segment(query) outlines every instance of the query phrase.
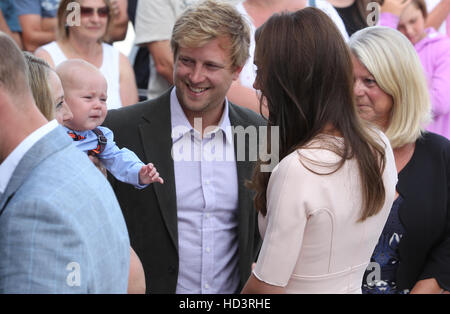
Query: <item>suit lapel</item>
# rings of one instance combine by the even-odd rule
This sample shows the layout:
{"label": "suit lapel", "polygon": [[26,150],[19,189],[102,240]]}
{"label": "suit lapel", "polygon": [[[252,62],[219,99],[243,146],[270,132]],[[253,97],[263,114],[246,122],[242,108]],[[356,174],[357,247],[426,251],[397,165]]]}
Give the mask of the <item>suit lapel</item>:
{"label": "suit lapel", "polygon": [[0,216],[1,216],[4,210],[7,206],[11,199],[14,197],[15,193],[12,193],[4,202],[2,201],[3,204],[1,205],[0,210]]}
{"label": "suit lapel", "polygon": [[[245,181],[249,179],[251,174],[253,170],[253,164],[250,160],[250,150],[248,137],[245,138],[245,159],[242,161],[238,161],[237,150],[237,145],[236,134],[233,134],[234,138],[234,152],[236,160],[238,177],[239,187],[239,209],[247,208],[247,197],[244,197],[248,192],[244,185]],[[244,121],[240,119],[238,115],[235,111],[232,104],[230,102],[229,109],[229,116],[232,127],[241,126],[245,129],[249,126],[248,121]]]}
{"label": "suit lapel", "polygon": [[147,161],[153,163],[164,180],[164,184],[156,183],[152,185],[158,200],[161,213],[174,245],[178,252],[178,224],[177,215],[176,192],[173,160],[171,152],[172,148],[170,101],[170,91],[162,97],[160,102],[154,104],[149,112],[143,115],[143,121],[139,126],[140,135],[145,156]]}
{"label": "suit lapel", "polygon": [[[250,191],[245,186],[246,180],[250,179],[253,171],[253,163],[250,162],[249,143],[248,136],[245,140],[245,158],[242,162],[237,160],[237,144],[236,135],[233,131],[234,141],[234,146],[237,169],[238,181],[238,235],[239,241],[238,245],[239,255],[239,262],[241,273],[241,281],[243,280],[242,278],[246,272],[248,255],[253,253],[253,249],[249,247],[249,238],[253,233],[249,232],[249,228],[252,224],[250,220],[252,217],[252,197]],[[233,127],[241,126],[245,129],[249,126],[249,122],[241,119],[234,109],[232,104],[230,102],[229,111],[230,122]],[[242,284],[246,282],[241,282],[241,285]]]}
{"label": "suit lapel", "polygon": [[21,187],[35,167],[36,167],[49,156],[72,143],[71,139],[66,135],[61,127],[58,127],[34,144],[22,158],[14,171],[6,189],[0,200],[0,214],[5,209],[7,204],[12,198],[15,192]]}

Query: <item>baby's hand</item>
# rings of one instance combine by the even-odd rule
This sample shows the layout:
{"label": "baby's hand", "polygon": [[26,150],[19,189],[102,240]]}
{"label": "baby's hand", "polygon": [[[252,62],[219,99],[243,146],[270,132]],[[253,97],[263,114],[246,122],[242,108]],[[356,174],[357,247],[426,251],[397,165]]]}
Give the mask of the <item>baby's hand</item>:
{"label": "baby's hand", "polygon": [[150,184],[151,183],[158,182],[162,184],[164,183],[164,180],[160,177],[158,172],[157,171],[157,170],[152,163],[143,166],[139,172],[139,183],[142,185]]}

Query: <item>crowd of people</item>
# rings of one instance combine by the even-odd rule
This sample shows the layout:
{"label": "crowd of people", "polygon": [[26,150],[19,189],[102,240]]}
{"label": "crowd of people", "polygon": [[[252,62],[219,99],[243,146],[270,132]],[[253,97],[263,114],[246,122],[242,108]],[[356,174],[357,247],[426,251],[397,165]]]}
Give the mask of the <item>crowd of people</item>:
{"label": "crowd of people", "polygon": [[[46,0],[4,0],[0,6],[0,293],[177,293],[181,294],[288,293],[354,293],[379,294],[450,293],[450,97],[446,90],[450,85],[450,0]],[[130,21],[136,30],[135,46],[127,57],[111,44],[124,38]]]}

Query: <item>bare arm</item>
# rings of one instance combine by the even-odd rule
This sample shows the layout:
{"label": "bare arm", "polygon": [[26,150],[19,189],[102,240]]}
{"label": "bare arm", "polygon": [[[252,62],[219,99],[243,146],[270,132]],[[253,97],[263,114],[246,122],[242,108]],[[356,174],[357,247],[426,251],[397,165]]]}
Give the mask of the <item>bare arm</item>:
{"label": "bare arm", "polygon": [[130,64],[128,59],[121,52],[119,61],[120,73],[120,96],[123,107],[124,106],[135,104],[138,102],[138,93],[135,78],[134,72]]}
{"label": "bare arm", "polygon": [[283,287],[275,286],[271,285],[259,280],[256,276],[252,273],[241,293],[244,294],[285,294],[285,290]]}
{"label": "bare arm", "polygon": [[13,38],[16,43],[19,47],[21,49],[23,49],[20,35],[16,32],[12,32],[9,27],[4,17],[1,8],[0,10],[0,31],[2,31],[8,35],[12,38]]}
{"label": "bare arm", "polygon": [[430,279],[426,279],[418,281],[413,288],[410,293],[413,294],[440,294],[444,292],[444,291],[439,285],[435,278],[428,278]]}
{"label": "bare arm", "polygon": [[146,291],[145,275],[142,264],[139,258],[131,246],[130,249],[130,265],[128,285],[128,294],[144,294]]}
{"label": "bare arm", "polygon": [[113,8],[113,18],[111,27],[108,33],[105,38],[105,41],[111,43],[117,41],[121,41],[125,39],[127,32],[129,19],[127,11],[128,5],[128,0],[111,0],[111,4]]}
{"label": "bare arm", "polygon": [[56,19],[47,19],[43,20],[40,15],[32,14],[28,14],[19,16],[19,21],[21,25],[22,29],[22,33],[24,48],[28,51],[34,52],[37,48],[41,46],[50,42],[54,41],[56,37],[55,35],[56,31],[55,27],[52,28],[52,25],[56,26]]}
{"label": "bare arm", "polygon": [[450,13],[450,0],[441,0],[439,4],[437,4],[435,8],[429,13],[426,19],[426,27],[432,27],[436,29],[440,28],[442,24]]}
{"label": "bare arm", "polygon": [[[259,97],[254,89],[251,89],[240,84],[240,80],[235,80],[232,84],[228,92],[227,96],[229,100],[235,104],[248,108],[254,111],[260,115],[260,104]],[[268,110],[266,106],[263,106],[262,112],[265,117],[268,117]]]}
{"label": "bare arm", "polygon": [[34,54],[38,57],[48,62],[49,65],[53,68],[55,68],[53,60],[49,53],[45,50],[41,48],[41,49],[36,50]]}
{"label": "bare arm", "polygon": [[147,44],[148,49],[154,61],[157,72],[161,75],[171,84],[173,84],[173,55],[170,46],[169,40],[165,40],[163,41],[158,41],[152,42]]}

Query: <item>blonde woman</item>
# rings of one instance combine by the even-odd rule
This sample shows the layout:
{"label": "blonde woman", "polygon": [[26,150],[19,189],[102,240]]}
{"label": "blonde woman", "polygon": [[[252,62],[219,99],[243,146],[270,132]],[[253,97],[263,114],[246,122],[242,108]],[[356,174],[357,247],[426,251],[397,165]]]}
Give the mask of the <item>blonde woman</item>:
{"label": "blonde woman", "polygon": [[[27,52],[24,53],[28,69],[28,77],[33,96],[37,106],[48,121],[55,119],[61,124],[66,120],[72,119],[73,115],[64,99],[64,91],[59,77],[53,69],[51,69],[47,62]],[[134,250],[130,247],[130,264],[128,288],[128,293],[133,294],[145,293],[145,279],[142,265],[139,258],[136,254]],[[91,159],[100,169],[100,166],[97,158]]]}
{"label": "blonde woman", "polygon": [[58,35],[58,39],[54,42],[43,46],[36,51],[37,56],[44,59],[54,68],[67,59],[82,59],[92,64],[98,68],[106,78],[108,85],[108,92],[107,109],[113,109],[118,108],[136,103],[138,101],[137,90],[133,70],[126,56],[110,45],[102,42],[111,25],[112,21],[112,8],[109,0],[77,0],[80,10],[80,25],[68,26],[67,21],[71,19],[69,15],[73,12],[73,0],[62,0],[59,7],[57,15],[58,20],[57,25]]}
{"label": "blonde woman", "polygon": [[24,52],[25,59],[28,67],[28,73],[31,90],[37,106],[46,119],[50,121],[55,118],[60,125],[65,121],[72,119],[73,115],[64,98],[64,91],[59,77],[54,70],[50,67],[46,61],[36,57],[30,53]]}
{"label": "blonde woman", "polygon": [[420,61],[412,45],[405,36],[396,30],[385,27],[371,27],[359,31],[352,36],[349,43],[351,49],[355,80],[354,91],[358,111],[361,117],[375,124],[384,131],[392,145],[398,174],[398,183],[396,189],[396,197],[387,222],[372,256],[372,260],[363,281],[363,293],[440,293],[450,289],[450,213],[449,209],[450,159],[450,142],[445,138],[436,134],[425,132],[424,127],[430,119],[430,101],[425,78]]}
{"label": "blonde woman", "polygon": [[406,36],[414,46],[419,56],[426,75],[432,105],[433,121],[427,126],[427,130],[441,135],[450,139],[450,97],[448,93],[448,86],[450,86],[450,38],[427,26],[427,8],[424,0],[409,0],[401,3],[396,0],[386,0],[382,8],[382,13],[380,19],[380,25],[387,26],[398,30]]}

